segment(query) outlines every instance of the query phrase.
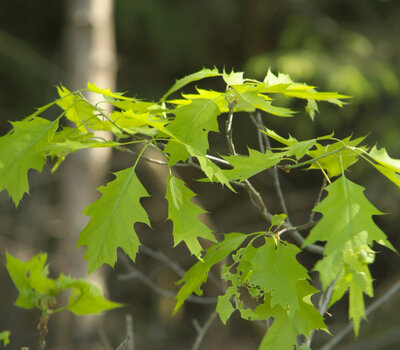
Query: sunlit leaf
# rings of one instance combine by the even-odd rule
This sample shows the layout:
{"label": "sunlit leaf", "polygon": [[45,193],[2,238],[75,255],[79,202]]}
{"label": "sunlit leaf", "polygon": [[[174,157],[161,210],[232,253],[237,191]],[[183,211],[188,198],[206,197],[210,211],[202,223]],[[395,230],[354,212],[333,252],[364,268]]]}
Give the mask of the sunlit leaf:
{"label": "sunlit leaf", "polygon": [[228,156],[223,156],[224,159],[230,163],[234,168],[229,170],[224,170],[224,174],[226,175],[229,180],[236,180],[243,181],[263,171],[272,167],[280,162],[281,158],[278,154],[267,151],[264,153],[262,153],[253,149],[249,148],[249,156],[236,155]]}
{"label": "sunlit leaf", "polygon": [[197,72],[184,77],[176,81],[176,82],[164,95],[161,99],[161,101],[163,101],[170,95],[175,92],[179,90],[183,87],[190,83],[210,77],[215,77],[221,75],[218,70],[217,68],[209,69],[203,68],[203,69]]}
{"label": "sunlit leaf", "polygon": [[[316,162],[312,163],[309,169],[320,169],[321,167],[326,170],[330,177],[341,175],[343,171],[347,169],[352,165],[356,163],[359,157],[359,152],[355,149],[366,137],[361,137],[353,140],[349,137],[329,145],[324,146],[320,144],[315,145],[316,149],[308,151],[308,155],[313,158],[317,158]],[[326,154],[330,155],[325,156]]]}
{"label": "sunlit leaf", "polygon": [[71,293],[67,304],[66,309],[77,315],[96,314],[108,310],[123,306],[121,304],[107,300],[103,297],[101,289],[89,281],[81,279],[75,279],[61,274],[56,281],[57,285],[60,290],[67,290],[71,289]]}
{"label": "sunlit leaf", "polygon": [[97,87],[95,83],[92,83],[88,82],[87,87],[89,91],[97,93],[102,95],[105,96],[111,97],[115,99],[129,101],[133,101],[136,99],[123,96],[123,93],[116,92],[112,92],[109,88],[103,89]]}

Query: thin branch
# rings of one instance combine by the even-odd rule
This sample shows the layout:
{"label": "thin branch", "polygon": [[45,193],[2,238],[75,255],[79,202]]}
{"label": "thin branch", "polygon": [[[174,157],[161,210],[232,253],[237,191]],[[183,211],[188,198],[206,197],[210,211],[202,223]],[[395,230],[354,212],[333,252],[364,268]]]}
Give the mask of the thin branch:
{"label": "thin branch", "polygon": [[[253,122],[257,128],[263,127],[264,125],[262,122],[260,113],[257,113],[257,117],[252,114],[250,114],[250,117]],[[258,131],[260,130],[257,130],[257,134],[260,151],[263,153],[265,153],[266,148],[264,144],[263,135],[263,134]],[[267,147],[270,148],[270,147],[271,146]]]}
{"label": "thin branch", "polygon": [[[142,155],[142,157],[141,158],[147,161],[158,165],[167,166],[169,162],[162,160],[160,160],[152,158]],[[206,155],[207,158],[217,163],[220,163],[227,166],[231,166],[231,164],[223,159],[210,155]],[[201,169],[198,164],[195,163],[190,160],[186,163],[177,163],[173,165],[179,167],[192,166]],[[122,148],[123,147],[120,147],[123,151],[131,154],[138,155],[139,153],[126,147]]]}
{"label": "thin branch", "polygon": [[[323,182],[319,192],[316,200],[313,207],[314,209],[321,200],[322,195],[327,183],[327,180],[325,176],[323,179]],[[314,211],[312,211],[310,215],[310,217],[309,221],[312,222],[314,221],[315,216],[316,212]]]}
{"label": "thin branch", "polygon": [[165,264],[178,274],[178,276],[183,277],[185,274],[185,270],[183,269],[166,255],[164,253],[155,251],[152,249],[146,246],[142,245],[140,245],[139,249],[141,253],[143,253],[153,258],[154,259],[159,261]]}
{"label": "thin branch", "polygon": [[[177,293],[172,291],[166,290],[160,287],[156,284],[144,274],[130,266],[131,271],[128,273],[118,275],[118,279],[122,280],[126,280],[136,278],[140,280],[155,292],[160,295],[165,297],[172,298],[176,298]],[[201,304],[217,304],[217,297],[201,297],[194,295],[190,295],[185,301]]]}
{"label": "thin branch", "polygon": [[[365,313],[367,317],[376,310],[384,303],[387,301],[399,291],[400,291],[400,281],[398,281],[384,294],[376,300],[366,309]],[[330,350],[334,348],[353,328],[353,324],[349,323],[344,329],[335,336],[320,349],[322,350]]]}
{"label": "thin branch", "polygon": [[[326,312],[333,293],[334,291],[334,287],[339,276],[338,274],[338,276],[329,286],[327,290],[323,293],[322,293],[319,301],[318,310],[321,316],[323,316]],[[310,336],[307,340],[306,344],[308,347],[312,347],[311,346],[312,339],[315,333],[315,329],[314,329],[310,332]]]}
{"label": "thin branch", "polygon": [[220,163],[227,166],[232,167],[230,163],[229,162],[225,160],[214,156],[208,155],[206,155],[207,158],[217,163]]}
{"label": "thin branch", "polygon": [[[274,179],[274,185],[277,192],[280,204],[283,211],[287,216],[287,225],[285,222],[282,226],[287,229],[290,233],[293,239],[301,246],[304,242],[304,238],[298,231],[295,226],[291,224],[287,207],[283,194],[279,177],[278,169],[275,166],[272,170],[272,174]],[[271,221],[272,215],[268,211],[264,201],[262,199],[258,192],[251,186],[253,188],[249,188],[256,201],[257,205],[263,216],[267,221]],[[305,247],[305,249],[313,253],[319,254],[323,255],[324,248],[320,246],[312,244]],[[258,129],[262,129],[264,125],[262,121],[260,113],[258,113],[256,117],[252,119]],[[271,145],[268,137],[266,134],[262,134],[264,143],[266,148],[270,149]],[[310,221],[310,224],[313,225],[313,221]]]}
{"label": "thin branch", "polygon": [[206,334],[213,322],[217,315],[217,311],[213,311],[208,318],[198,335],[191,349],[192,350],[198,350]]}
{"label": "thin branch", "polygon": [[234,114],[233,115],[234,108],[236,104],[236,101],[231,101],[233,102],[229,103],[229,107],[228,118],[226,122],[226,137],[229,150],[232,155],[236,155],[235,147],[233,142],[232,127],[233,118]]}
{"label": "thin branch", "polygon": [[192,319],[192,323],[198,334],[202,331],[202,328],[197,319]]}
{"label": "thin branch", "polygon": [[317,160],[322,159],[331,155],[339,153],[344,149],[349,148],[345,146],[342,147],[333,151],[325,153],[322,155],[308,160],[303,162],[290,165],[288,164],[284,166],[284,169],[289,170],[305,166],[306,165],[310,164],[317,161]]}
{"label": "thin branch", "polygon": [[[278,169],[275,167],[273,167],[272,172],[273,177],[274,181],[274,185],[276,190],[281,207],[284,213],[289,217],[289,215],[285,199],[284,198],[282,189],[279,177]],[[258,134],[261,135],[264,141],[267,148],[271,150],[271,144],[269,138],[267,134],[261,133],[258,130]],[[256,124],[258,128],[265,126],[264,125],[261,118],[261,114],[257,112],[256,120]],[[288,220],[288,221],[290,225],[289,218]]]}
{"label": "thin branch", "polygon": [[129,337],[126,337],[123,341],[116,349],[117,350],[127,350],[127,347],[126,346],[129,340]]}

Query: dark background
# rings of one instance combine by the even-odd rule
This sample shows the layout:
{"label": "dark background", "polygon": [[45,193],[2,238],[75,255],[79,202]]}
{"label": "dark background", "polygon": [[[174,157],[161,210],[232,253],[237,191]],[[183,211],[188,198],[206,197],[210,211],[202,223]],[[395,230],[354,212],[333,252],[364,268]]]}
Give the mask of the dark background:
{"label": "dark background", "polygon": [[[205,67],[245,70],[247,77],[262,79],[268,70],[287,73],[296,81],[304,81],[324,91],[336,91],[353,96],[351,103],[342,109],[320,104],[320,112],[313,123],[304,113],[293,119],[267,118],[268,125],[279,133],[305,139],[334,132],[339,137],[368,135],[368,144],[387,148],[392,157],[400,157],[399,117],[400,103],[400,5],[399,1],[291,0],[269,1],[210,0],[196,1],[170,0],[117,0],[114,5],[118,72],[117,77],[117,91],[127,91],[128,95],[156,101],[179,78]],[[39,2],[16,0],[0,0],[0,134],[10,130],[9,121],[18,120],[32,113],[34,109],[56,98],[55,85],[62,82],[68,86],[69,64],[65,49],[66,1],[43,0]],[[70,318],[68,327],[61,329],[61,315],[55,316],[50,325],[48,349],[114,349],[125,338],[125,314],[132,314],[135,332],[135,342],[138,349],[190,349],[197,334],[192,322],[196,318],[201,325],[212,310],[211,306],[188,304],[174,319],[169,315],[175,301],[158,295],[137,279],[122,281],[116,277],[128,268],[120,261],[113,272],[108,266],[101,270],[107,281],[107,295],[114,300],[126,303],[128,307],[94,318],[84,317],[87,327],[70,325],[76,322],[76,317]],[[59,175],[51,175],[47,167],[42,175],[31,174],[31,197],[26,195],[17,211],[5,192],[0,194],[0,281],[0,331],[7,328],[12,332],[10,348],[17,349],[24,345],[35,348],[37,334],[36,326],[39,315],[34,311],[20,310],[12,305],[17,295],[4,267],[6,249],[26,260],[39,251],[47,251],[51,265],[69,274],[68,265],[58,264],[59,247],[68,237],[58,233],[59,226],[69,224],[58,219],[62,200],[60,187],[63,183]],[[244,194],[232,195],[215,186],[210,187],[189,180],[199,174],[185,169],[181,173],[194,191],[201,194],[199,200],[210,213],[206,220],[218,232],[250,232],[261,228],[262,221]],[[194,263],[183,246],[171,249],[170,224],[165,222],[166,206],[162,198],[164,189],[154,169],[143,165],[139,173],[153,197],[142,202],[152,218],[153,230],[138,225],[141,240],[156,250],[161,249],[185,268]],[[362,325],[359,346],[349,337],[342,342],[341,349],[399,349],[400,298],[395,296],[387,302]],[[400,248],[398,232],[399,190],[370,168],[361,165],[351,169],[350,178],[368,189],[367,196],[381,211],[392,214],[376,219],[396,248]],[[225,328],[216,319],[203,344],[203,349],[256,349],[264,329],[233,317]],[[321,180],[319,176],[296,171],[290,176],[282,174],[282,182],[294,223],[304,223],[314,202]],[[381,295],[400,277],[398,256],[375,246],[380,252],[372,269],[377,296]],[[166,266],[141,253],[135,266],[164,288],[175,290],[174,282],[179,278]],[[345,301],[332,308],[333,318],[327,321],[333,334],[343,328],[347,322]],[[254,179],[256,185],[265,190],[273,210],[275,201],[271,177],[265,174]],[[238,122],[238,140],[245,140],[243,144],[256,145],[252,127]],[[114,154],[108,169],[115,171],[131,162],[128,156]],[[315,340],[315,349],[327,341],[330,336],[318,334]],[[306,254],[300,257],[305,265],[312,266],[315,258]],[[217,295],[218,291],[210,286],[206,288],[206,295]],[[113,345],[107,348],[105,338]]]}

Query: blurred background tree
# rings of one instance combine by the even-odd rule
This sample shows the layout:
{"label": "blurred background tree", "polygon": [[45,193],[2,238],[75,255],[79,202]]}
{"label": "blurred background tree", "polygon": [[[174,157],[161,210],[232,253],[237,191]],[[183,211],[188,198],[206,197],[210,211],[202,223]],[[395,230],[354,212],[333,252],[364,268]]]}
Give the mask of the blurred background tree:
{"label": "blurred background tree", "polygon": [[[268,117],[268,123],[283,134],[289,133],[300,139],[333,132],[342,138],[353,132],[356,137],[370,133],[369,144],[376,142],[388,149],[392,157],[400,158],[399,118],[400,94],[400,2],[368,0],[361,1],[329,0],[319,2],[306,0],[254,1],[223,0],[184,1],[180,0],[116,0],[114,6],[116,64],[103,61],[110,72],[118,66],[115,89],[137,97],[157,100],[178,78],[204,67],[216,67],[246,71],[247,77],[262,78],[268,69],[288,73],[295,81],[305,81],[323,90],[331,90],[355,96],[341,111],[324,105],[314,123],[307,117],[291,120]],[[55,85],[61,82],[70,88],[77,88],[87,80],[97,79],[87,73],[78,73],[81,82],[76,83],[76,64],[93,58],[93,48],[82,31],[71,42],[80,48],[80,52],[66,41],[71,23],[71,13],[67,10],[80,1],[60,1],[44,0],[39,3],[15,0],[0,2],[0,134],[9,130],[9,122],[31,114],[34,108],[44,104],[56,97]],[[36,342],[35,317],[11,305],[16,293],[4,269],[5,248],[27,257],[41,250],[48,251],[55,265],[66,273],[77,273],[71,266],[77,264],[86,270],[86,263],[75,259],[70,267],[60,260],[63,252],[58,248],[74,240],[69,232],[75,224],[65,217],[63,203],[66,184],[58,173],[54,176],[31,176],[32,198],[26,197],[17,212],[5,193],[0,194],[0,232],[1,254],[0,277],[3,282],[0,292],[0,313],[9,317],[0,317],[0,329],[11,329],[15,348]],[[116,275],[127,271],[127,265],[117,264],[116,273],[105,267],[110,297],[129,305],[126,309],[113,311],[99,319],[91,332],[75,332],[66,330],[62,342],[58,331],[50,329],[49,349],[111,349],[107,342],[117,346],[125,336],[125,314],[132,313],[134,321],[137,347],[141,349],[189,349],[197,334],[191,320],[205,321],[211,307],[190,304],[174,318],[169,317],[174,299],[161,297],[137,279],[126,281],[116,280]],[[246,232],[258,228],[261,222],[256,213],[243,211],[248,199],[239,195],[234,198],[217,188],[210,190],[194,181],[193,186],[202,193],[201,202],[212,214],[206,219],[218,231],[236,230]],[[368,344],[369,349],[398,349],[400,341],[399,297],[395,297],[370,318],[370,322],[362,327],[360,346],[347,337],[341,349],[357,349]],[[153,197],[144,201],[151,212],[153,230],[143,228],[141,239],[156,250],[170,245],[169,224],[165,222],[166,207],[158,204],[166,191],[159,184],[158,178],[165,175],[160,168],[145,165],[141,168]],[[377,219],[378,224],[384,226],[394,246],[399,249],[399,238],[395,236],[399,213],[399,193],[390,193],[383,178],[359,169],[350,174],[371,189],[367,195],[379,209],[393,215]],[[203,345],[206,349],[255,349],[263,330],[233,319],[225,329],[216,320]],[[290,210],[299,223],[310,208],[320,182],[304,179],[298,173],[296,179],[284,176],[283,183],[291,205]],[[143,253],[135,266],[165,289],[174,290],[177,277],[169,268]],[[377,295],[383,293],[399,276],[396,257],[384,252],[378,256],[374,269]],[[333,333],[347,323],[344,305],[337,305],[330,325]],[[127,155],[114,154],[101,176],[131,161]],[[186,267],[192,263],[185,250],[178,248],[167,250],[167,254]],[[244,142],[251,143],[251,130],[240,128]],[[270,189],[269,176],[256,179],[258,185]],[[316,348],[327,340],[327,336],[321,335],[315,338]],[[91,4],[103,13],[102,1],[91,0]],[[104,67],[88,63],[93,72],[99,73]],[[304,255],[304,263],[311,265],[314,257]],[[194,172],[183,171],[181,176],[192,177]],[[74,20],[82,20],[81,13],[75,13]],[[115,87],[110,80],[102,87]],[[97,195],[92,187],[88,196]],[[387,344],[378,339],[383,334]],[[218,293],[210,288],[209,295]]]}

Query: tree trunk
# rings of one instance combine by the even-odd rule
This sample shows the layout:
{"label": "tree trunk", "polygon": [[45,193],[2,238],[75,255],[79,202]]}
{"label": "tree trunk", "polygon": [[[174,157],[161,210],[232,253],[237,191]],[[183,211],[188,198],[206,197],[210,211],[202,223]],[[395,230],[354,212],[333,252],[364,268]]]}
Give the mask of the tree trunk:
{"label": "tree trunk", "polygon": [[[84,88],[89,81],[102,88],[115,89],[117,71],[113,10],[113,0],[65,0],[67,19],[65,34],[65,51],[66,63],[70,78],[65,84],[71,90]],[[61,201],[60,210],[65,229],[64,237],[60,242],[58,252],[61,258],[60,270],[75,277],[87,277],[87,264],[83,259],[84,249],[76,249],[76,245],[80,232],[87,223],[89,218],[81,214],[84,208],[96,199],[96,193],[95,188],[103,184],[109,165],[111,150],[106,148],[97,148],[78,152],[70,156],[62,166],[60,190]],[[73,338],[87,337],[94,329],[93,319],[86,317],[82,320],[68,314],[60,317],[56,332],[58,332],[56,339],[58,346],[70,343]],[[97,284],[104,285],[101,273],[97,272],[89,276]],[[97,136],[109,139],[111,137],[107,132],[96,132]],[[90,95],[89,99],[95,103],[98,96]]]}

